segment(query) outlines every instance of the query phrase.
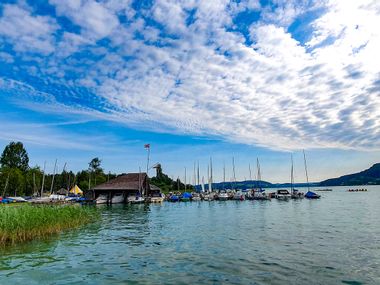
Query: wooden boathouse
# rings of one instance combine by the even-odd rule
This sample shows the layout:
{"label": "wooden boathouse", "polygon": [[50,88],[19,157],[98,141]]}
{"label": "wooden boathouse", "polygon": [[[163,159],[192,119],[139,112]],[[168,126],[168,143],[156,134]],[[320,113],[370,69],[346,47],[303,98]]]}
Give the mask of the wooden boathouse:
{"label": "wooden boathouse", "polygon": [[149,196],[151,191],[148,174],[144,173],[129,173],[127,174],[122,174],[111,180],[102,184],[96,186],[89,190],[85,192],[85,197],[89,199],[95,199],[99,197],[99,195],[104,194],[108,196],[108,199],[111,199],[114,194],[119,193],[123,193],[125,197],[135,195],[139,192],[144,196]]}

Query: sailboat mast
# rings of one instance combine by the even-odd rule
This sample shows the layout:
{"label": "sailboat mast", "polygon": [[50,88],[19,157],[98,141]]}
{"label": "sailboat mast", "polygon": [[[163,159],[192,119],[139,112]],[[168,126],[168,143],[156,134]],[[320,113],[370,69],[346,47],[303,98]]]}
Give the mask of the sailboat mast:
{"label": "sailboat mast", "polygon": [[310,191],[310,188],[308,174],[307,168],[306,157],[304,149],[303,151],[304,161],[305,171],[307,182],[308,191]]}
{"label": "sailboat mast", "polygon": [[210,156],[210,188],[212,192],[213,175],[212,160],[212,159]]}
{"label": "sailboat mast", "polygon": [[186,167],[184,168],[185,172],[184,180],[185,184],[185,193],[186,191],[186,182],[187,184],[186,177]]}
{"label": "sailboat mast", "polygon": [[234,157],[232,158],[233,170],[233,174],[234,186],[234,190],[236,186],[236,179],[235,166]]}
{"label": "sailboat mast", "polygon": [[45,175],[46,161],[44,161],[43,176],[41,188],[41,198],[43,194],[44,185],[45,177]]}
{"label": "sailboat mast", "polygon": [[294,181],[294,170],[293,161],[293,157],[291,154],[291,191],[292,195],[294,191],[294,185],[293,187]]}
{"label": "sailboat mast", "polygon": [[199,166],[199,162],[198,160],[197,167],[197,182],[198,186],[200,183],[200,171]]}
{"label": "sailboat mast", "polygon": [[53,175],[50,189],[50,194],[51,192],[52,194],[54,181],[56,168],[57,163],[57,159],[56,158],[53,171]]}
{"label": "sailboat mast", "polygon": [[225,188],[225,164],[224,162],[223,169],[223,191]]}
{"label": "sailboat mast", "polygon": [[261,180],[261,173],[260,166],[258,158],[257,159],[257,185],[260,191],[261,191],[261,182],[260,184]]}

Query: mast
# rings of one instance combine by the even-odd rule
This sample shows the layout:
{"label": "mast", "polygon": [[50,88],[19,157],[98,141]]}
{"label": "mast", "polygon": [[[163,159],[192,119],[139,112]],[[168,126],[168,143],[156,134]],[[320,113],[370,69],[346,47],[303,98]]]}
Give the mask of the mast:
{"label": "mast", "polygon": [[305,151],[303,150],[304,161],[305,171],[307,182],[308,191],[310,191],[309,179],[308,176],[307,165],[306,160]]}
{"label": "mast", "polygon": [[193,183],[195,189],[196,181],[196,163],[194,160],[193,171]]}
{"label": "mast", "polygon": [[43,194],[44,185],[45,177],[45,175],[46,161],[44,161],[43,176],[41,188],[41,198]]}
{"label": "mast", "polygon": [[211,188],[210,193],[212,190],[213,176],[212,162],[212,158],[210,156],[210,190]]}
{"label": "mast", "polygon": [[186,191],[186,167],[184,168],[185,170],[185,174],[184,178],[185,186],[185,193]]}
{"label": "mast", "polygon": [[232,158],[233,170],[233,175],[234,185],[234,189],[235,191],[236,183],[236,179],[235,166],[234,157]]}
{"label": "mast", "polygon": [[261,182],[260,184],[261,179],[261,175],[260,164],[258,158],[257,159],[257,182],[258,188],[260,191],[261,193]]}
{"label": "mast", "polygon": [[197,185],[201,184],[200,183],[200,172],[199,165],[199,161],[198,159],[197,170]]}
{"label": "mast", "polygon": [[202,183],[201,188],[202,186],[202,192],[205,192],[204,177],[203,175],[202,177]]}
{"label": "mast", "polygon": [[56,158],[53,171],[53,175],[50,189],[50,193],[52,194],[54,181],[55,177],[56,166],[57,164],[57,160]]}
{"label": "mast", "polygon": [[294,172],[293,161],[293,157],[291,153],[291,192],[293,195],[294,189],[293,185],[294,183]]}
{"label": "mast", "polygon": [[35,176],[35,172],[33,172],[33,195],[35,195],[36,191],[36,185]]}
{"label": "mast", "polygon": [[225,188],[225,164],[224,162],[223,169],[223,191]]}
{"label": "mast", "polygon": [[249,178],[252,182],[252,176],[250,163],[249,165]]}
{"label": "mast", "polygon": [[8,184],[9,182],[10,174],[8,171],[8,174],[5,185],[2,196],[3,198],[4,196],[5,195]]}

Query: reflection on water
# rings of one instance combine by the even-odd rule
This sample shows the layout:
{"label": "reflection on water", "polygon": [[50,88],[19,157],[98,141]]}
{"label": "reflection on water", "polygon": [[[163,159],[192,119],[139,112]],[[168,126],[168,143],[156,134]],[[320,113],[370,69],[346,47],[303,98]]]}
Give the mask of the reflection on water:
{"label": "reflection on water", "polygon": [[123,284],[127,283],[204,284],[226,283],[231,284],[380,284],[380,223],[378,219],[380,215],[380,187],[371,187],[367,193],[348,193],[338,188],[324,194],[320,201],[301,200],[289,201],[245,201],[169,203],[150,205],[127,205],[99,206],[102,212],[100,221],[77,230],[67,232],[48,240],[38,241],[0,250],[0,284]]}

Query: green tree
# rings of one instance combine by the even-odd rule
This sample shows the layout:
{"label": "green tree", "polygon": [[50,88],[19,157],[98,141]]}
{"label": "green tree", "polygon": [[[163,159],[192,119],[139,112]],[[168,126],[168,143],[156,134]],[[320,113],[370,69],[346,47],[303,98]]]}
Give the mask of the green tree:
{"label": "green tree", "polygon": [[1,172],[2,176],[1,181],[2,191],[1,195],[7,196],[11,196],[24,195],[25,193],[25,180],[23,174],[21,170],[17,168],[5,168],[3,167]]}
{"label": "green tree", "polygon": [[24,172],[29,168],[28,164],[29,162],[29,158],[26,150],[21,142],[10,142],[5,148],[1,156],[0,161],[2,167],[13,168],[11,169],[16,168]]}
{"label": "green tree", "polygon": [[97,157],[96,157],[92,159],[89,164],[89,170],[92,172],[98,173],[103,172],[103,169],[100,167],[101,163],[101,159],[100,159]]}

